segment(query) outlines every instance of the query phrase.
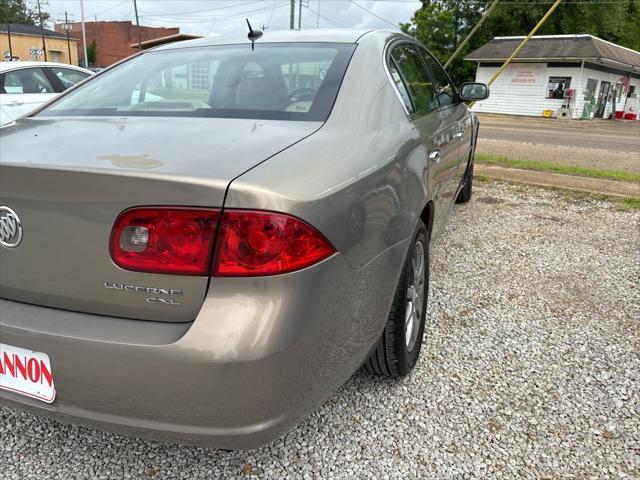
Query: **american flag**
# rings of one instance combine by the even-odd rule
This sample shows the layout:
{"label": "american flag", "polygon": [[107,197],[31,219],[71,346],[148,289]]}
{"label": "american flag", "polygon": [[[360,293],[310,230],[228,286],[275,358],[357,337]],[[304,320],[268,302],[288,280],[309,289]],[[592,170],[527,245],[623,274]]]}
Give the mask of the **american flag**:
{"label": "american flag", "polygon": [[618,81],[622,84],[625,95],[627,94],[630,88],[630,75],[626,75],[621,77]]}

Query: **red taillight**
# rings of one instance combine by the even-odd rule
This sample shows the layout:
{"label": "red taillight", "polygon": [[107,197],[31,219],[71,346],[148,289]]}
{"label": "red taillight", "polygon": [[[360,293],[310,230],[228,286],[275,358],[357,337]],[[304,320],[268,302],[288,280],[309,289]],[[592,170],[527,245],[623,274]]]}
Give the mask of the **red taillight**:
{"label": "red taillight", "polygon": [[326,258],[334,253],[335,249],[315,228],[296,218],[287,215],[262,211],[227,210],[223,213],[216,254],[214,272],[214,276],[260,276],[281,274],[305,268]]}
{"label": "red taillight", "polygon": [[113,228],[110,241],[110,251],[113,261],[122,268],[141,272],[160,273],[183,275],[210,275],[214,236],[219,214],[218,210],[178,208],[150,207],[126,210],[118,217]]}
{"label": "red taillight", "polygon": [[[210,275],[212,263],[214,276],[260,276],[282,274],[305,268],[326,258],[335,252],[333,246],[315,228],[296,218],[283,214],[261,211],[227,210],[220,216],[219,210],[169,207],[145,207],[126,210],[116,220],[110,239],[110,253],[115,264],[122,268],[133,271],[182,275]],[[215,258],[212,262],[213,245],[216,228],[220,229],[218,237]]]}

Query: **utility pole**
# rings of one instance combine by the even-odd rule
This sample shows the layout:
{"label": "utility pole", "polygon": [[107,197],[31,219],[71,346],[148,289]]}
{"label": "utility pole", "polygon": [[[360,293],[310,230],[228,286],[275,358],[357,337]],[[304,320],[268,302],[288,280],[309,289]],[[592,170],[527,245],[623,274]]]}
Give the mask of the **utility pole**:
{"label": "utility pole", "polygon": [[2,1],[1,5],[4,15],[7,20],[7,30],[9,50],[9,61],[13,61],[13,56],[11,38],[11,24],[10,7],[8,1]]}
{"label": "utility pole", "polygon": [[7,32],[8,36],[9,52],[10,56],[9,61],[13,61],[13,56],[11,38],[11,30],[10,23],[7,23]]}
{"label": "utility pole", "polygon": [[295,0],[290,0],[290,29],[292,29],[293,30],[295,26]]}
{"label": "utility pole", "polygon": [[138,47],[141,52],[142,49],[141,45],[140,28],[139,19],[137,5],[137,0],[133,0],[135,16],[136,20],[137,30],[137,39]]}
{"label": "utility pole", "polygon": [[318,0],[317,11],[317,15],[316,28],[319,28],[320,14],[321,4],[321,0]]}
{"label": "utility pole", "polygon": [[301,30],[302,14],[302,0],[299,0],[298,19],[298,29]]}
{"label": "utility pole", "polygon": [[87,46],[86,37],[85,19],[84,15],[83,0],[80,0],[81,21],[82,29],[83,48],[84,58],[84,67],[87,68],[89,67],[88,62]]}
{"label": "utility pole", "polygon": [[65,12],[65,19],[64,28],[66,31],[67,42],[68,50],[68,54],[69,64],[72,64],[72,59],[70,41],[70,34],[69,32],[71,28],[71,26],[68,21],[68,14],[66,10]]}
{"label": "utility pole", "polygon": [[44,28],[41,9],[41,0],[37,0],[37,6],[40,25],[41,34],[42,40],[42,47],[44,54],[44,62],[48,61],[47,59],[47,55],[45,37]]}

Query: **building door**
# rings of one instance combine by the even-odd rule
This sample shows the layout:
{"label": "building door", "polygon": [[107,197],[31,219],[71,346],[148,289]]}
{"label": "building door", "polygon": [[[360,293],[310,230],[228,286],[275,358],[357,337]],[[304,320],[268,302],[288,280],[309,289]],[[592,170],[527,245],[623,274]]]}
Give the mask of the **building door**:
{"label": "building door", "polygon": [[609,82],[602,81],[598,95],[597,100],[596,108],[594,116],[597,118],[603,118],[605,113],[606,107],[611,85],[611,83]]}

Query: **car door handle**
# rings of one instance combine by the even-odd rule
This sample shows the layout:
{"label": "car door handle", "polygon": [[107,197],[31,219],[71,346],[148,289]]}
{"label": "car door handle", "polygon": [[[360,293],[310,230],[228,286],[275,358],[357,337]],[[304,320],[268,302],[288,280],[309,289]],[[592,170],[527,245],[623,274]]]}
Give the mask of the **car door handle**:
{"label": "car door handle", "polygon": [[441,151],[438,149],[434,150],[429,154],[429,160],[430,160],[437,164],[438,163],[440,162],[441,156]]}

